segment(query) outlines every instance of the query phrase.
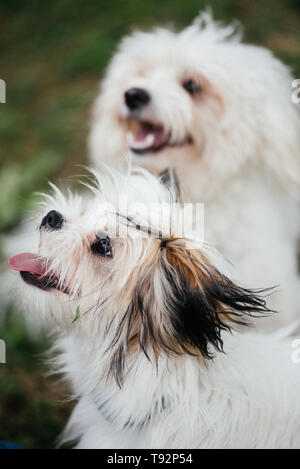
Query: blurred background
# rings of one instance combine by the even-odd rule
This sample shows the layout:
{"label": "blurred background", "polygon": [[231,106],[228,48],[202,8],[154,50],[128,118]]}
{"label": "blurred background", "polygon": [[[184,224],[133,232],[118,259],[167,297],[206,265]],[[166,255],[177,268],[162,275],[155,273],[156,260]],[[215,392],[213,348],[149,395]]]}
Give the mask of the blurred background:
{"label": "blurred background", "polygon": [[[0,78],[5,80],[7,89],[6,104],[0,104],[0,265],[6,270],[2,248],[4,237],[10,236],[20,221],[30,210],[37,200],[33,193],[47,188],[47,180],[58,181],[81,171],[76,164],[87,164],[86,145],[90,110],[101,76],[121,37],[136,27],[148,29],[153,25],[175,25],[180,28],[188,25],[201,9],[211,4],[215,18],[227,21],[237,18],[245,25],[245,40],[271,48],[283,61],[291,66],[296,77],[300,78],[300,0],[242,0],[205,1],[195,0],[117,0],[55,0],[41,2],[37,0],[0,0]],[[0,339],[5,340],[7,349],[7,364],[0,364],[0,440],[12,441],[28,448],[52,448],[68,417],[72,404],[63,402],[66,390],[54,384],[55,379],[44,376],[48,369],[43,358],[50,341],[42,333],[34,334],[17,311],[5,290],[0,299]]]}

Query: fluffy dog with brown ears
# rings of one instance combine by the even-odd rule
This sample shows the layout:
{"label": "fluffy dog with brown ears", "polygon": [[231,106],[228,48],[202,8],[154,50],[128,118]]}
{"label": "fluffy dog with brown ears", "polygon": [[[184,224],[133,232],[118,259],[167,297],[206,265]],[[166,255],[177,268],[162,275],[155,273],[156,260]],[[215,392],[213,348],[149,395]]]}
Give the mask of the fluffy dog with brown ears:
{"label": "fluffy dog with brown ears", "polygon": [[[291,360],[291,340],[283,333],[264,335],[234,332],[234,324],[246,324],[252,316],[269,315],[262,292],[242,288],[234,283],[224,273],[223,261],[191,235],[189,222],[179,237],[177,226],[183,207],[174,203],[174,191],[146,172],[140,170],[132,174],[122,175],[110,171],[95,174],[98,181],[89,199],[68,193],[66,197],[55,187],[52,195],[46,196],[39,218],[40,241],[37,252],[19,254],[9,259],[9,267],[21,274],[17,289],[25,308],[41,317],[56,333],[57,366],[73,386],[72,397],[78,401],[66,429],[64,440],[77,440],[76,448],[300,448],[300,370]],[[149,223],[148,203],[156,203],[155,220]],[[120,209],[119,198],[127,195],[127,206]],[[157,204],[163,204],[163,211],[157,211]]]}
{"label": "fluffy dog with brown ears", "polygon": [[168,168],[176,168],[185,201],[204,202],[207,239],[236,266],[236,278],[250,285],[257,281],[261,286],[280,285],[280,289],[271,299],[271,308],[284,312],[280,322],[287,322],[299,315],[300,286],[297,256],[300,230],[299,213],[300,175],[300,128],[299,105],[293,104],[291,98],[292,77],[288,69],[266,49],[241,43],[241,29],[235,24],[226,26],[214,21],[209,13],[203,13],[188,27],[179,33],[159,27],[150,32],[137,31],[123,39],[107,70],[94,109],[89,144],[93,164],[105,160],[111,164],[118,164],[120,156],[132,150],[135,163],[157,174]]}

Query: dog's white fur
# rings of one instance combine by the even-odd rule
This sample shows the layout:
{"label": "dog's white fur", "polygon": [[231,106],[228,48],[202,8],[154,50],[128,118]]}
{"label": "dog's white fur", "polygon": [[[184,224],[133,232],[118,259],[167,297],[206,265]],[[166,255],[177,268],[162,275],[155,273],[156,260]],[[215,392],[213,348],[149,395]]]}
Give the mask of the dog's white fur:
{"label": "dog's white fur", "polygon": [[[192,25],[179,33],[160,28],[150,32],[136,32],[123,39],[117,52],[110,63],[95,104],[89,143],[92,161],[96,163],[103,160],[118,164],[119,157],[128,151],[127,133],[132,120],[150,122],[163,127],[170,142],[159,151],[135,157],[135,163],[157,174],[169,167],[175,168],[182,188],[184,200],[205,202],[205,227],[207,238],[236,266],[236,277],[249,285],[256,281],[262,286],[280,285],[280,291],[273,297],[271,305],[275,310],[284,311],[281,322],[288,322],[299,315],[300,287],[297,260],[300,222],[299,217],[300,157],[300,125],[299,110],[291,100],[292,77],[287,67],[274,57],[272,53],[264,48],[241,43],[240,30],[234,25],[225,26],[213,21],[209,13],[203,13]],[[133,86],[147,90],[151,97],[149,104],[131,113],[124,103],[124,93]],[[189,95],[182,85],[187,79],[192,79],[201,86],[202,91],[194,96]]]}
{"label": "dog's white fur", "polygon": [[[56,361],[60,370],[72,382],[73,396],[78,400],[65,433],[65,440],[78,440],[77,448],[300,448],[300,369],[291,360],[291,340],[286,332],[264,335],[249,332],[244,334],[221,332],[226,354],[216,351],[214,360],[208,360],[188,342],[180,343],[179,338],[183,333],[185,317],[176,333],[170,319],[182,305],[173,297],[175,288],[183,299],[185,287],[192,288],[194,280],[202,293],[199,298],[202,305],[210,302],[210,294],[205,285],[211,281],[215,288],[227,287],[227,294],[240,297],[236,305],[242,305],[240,294],[253,295],[237,288],[211,267],[210,262],[216,262],[216,256],[191,236],[178,239],[171,236],[176,223],[176,211],[182,209],[173,204],[172,190],[164,187],[152,176],[140,170],[132,175],[120,175],[111,171],[98,174],[99,187],[92,188],[93,196],[89,199],[69,194],[65,196],[55,187],[53,195],[47,197],[42,207],[39,224],[48,210],[57,210],[64,216],[64,223],[61,229],[52,231],[42,228],[38,254],[50,261],[49,270],[59,276],[60,284],[69,289],[68,295],[57,290],[44,291],[20,281],[18,288],[24,306],[47,322],[56,331],[57,339],[55,348],[59,353]],[[113,211],[103,212],[102,202],[114,204],[118,213],[117,201],[119,194],[127,194],[129,207],[133,202],[162,202],[170,204],[170,217],[159,218],[151,230],[166,233],[166,225],[171,230],[166,240],[146,235],[137,225],[120,223],[120,236],[113,240],[113,258],[104,258],[90,251],[97,233],[110,235]],[[141,288],[139,302],[149,306],[147,314],[138,313],[129,325],[126,313],[137,288]],[[118,365],[118,360],[124,361],[124,371],[121,377]],[[207,313],[196,309],[194,320]],[[132,216],[137,224],[141,225],[138,212]],[[238,318],[242,319],[247,308],[244,304]],[[128,237],[121,238],[124,228],[128,229]],[[264,302],[259,299],[257,304],[264,310]],[[218,313],[229,311],[224,305]],[[219,270],[223,264],[222,259],[217,261]],[[204,331],[199,329],[195,332],[201,336]],[[79,311],[79,318],[72,322]],[[190,355],[191,348],[196,355]]]}

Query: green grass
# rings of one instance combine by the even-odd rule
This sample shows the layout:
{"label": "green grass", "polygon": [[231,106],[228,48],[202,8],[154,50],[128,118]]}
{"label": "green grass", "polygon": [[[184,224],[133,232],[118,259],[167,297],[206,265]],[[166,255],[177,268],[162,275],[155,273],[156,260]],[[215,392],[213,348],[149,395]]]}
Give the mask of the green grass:
{"label": "green grass", "polygon": [[[46,189],[48,179],[55,180],[78,172],[77,164],[87,163],[86,146],[90,108],[103,70],[113,53],[120,37],[136,26],[147,28],[154,24],[174,24],[180,27],[189,23],[201,8],[208,4],[212,5],[216,17],[226,21],[237,17],[244,23],[246,40],[272,48],[274,52],[294,69],[296,75],[300,77],[300,4],[298,0],[263,0],[259,2],[232,0],[217,1],[183,0],[140,1],[136,0],[55,0],[44,2],[33,0],[12,1],[1,0],[0,11],[0,77],[7,82],[7,103],[0,106],[0,244],[3,233],[9,233],[32,206],[34,202],[33,192]],[[26,328],[0,301],[0,316],[7,318],[0,325],[0,337],[7,342],[8,360],[6,365],[0,365],[0,439],[10,440],[30,448],[52,447],[69,411],[69,406],[60,402],[64,394],[63,390],[51,391],[52,380],[43,377],[45,367],[38,356],[48,347],[44,337],[35,340],[28,335]]]}
{"label": "green grass", "polygon": [[52,448],[58,443],[58,437],[61,432],[70,412],[70,405],[64,401],[66,391],[61,388],[57,388],[54,378],[46,376],[47,369],[44,357],[50,341],[41,332],[37,340],[29,337],[27,328],[22,320],[16,320],[11,314],[7,314],[0,326],[0,336],[6,343],[7,363],[0,366],[0,384],[1,388],[0,399],[0,439],[17,443],[26,448]]}

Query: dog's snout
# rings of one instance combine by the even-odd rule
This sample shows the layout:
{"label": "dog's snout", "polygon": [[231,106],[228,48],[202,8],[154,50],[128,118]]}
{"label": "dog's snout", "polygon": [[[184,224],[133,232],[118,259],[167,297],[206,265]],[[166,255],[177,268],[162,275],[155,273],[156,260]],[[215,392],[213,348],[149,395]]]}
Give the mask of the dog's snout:
{"label": "dog's snout", "polygon": [[125,93],[125,102],[127,106],[130,110],[135,110],[139,109],[149,103],[150,99],[150,97],[149,93],[145,90],[141,88],[129,88]]}
{"label": "dog's snout", "polygon": [[54,210],[50,210],[47,214],[43,219],[40,228],[44,228],[52,230],[57,230],[61,229],[64,219],[63,221],[63,216],[58,212]]}

